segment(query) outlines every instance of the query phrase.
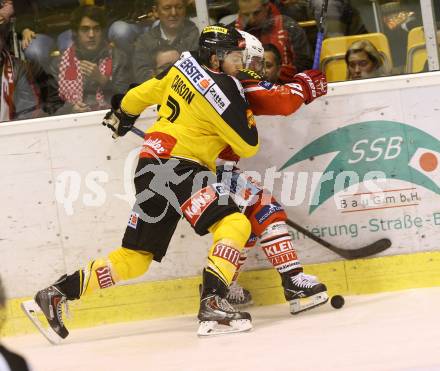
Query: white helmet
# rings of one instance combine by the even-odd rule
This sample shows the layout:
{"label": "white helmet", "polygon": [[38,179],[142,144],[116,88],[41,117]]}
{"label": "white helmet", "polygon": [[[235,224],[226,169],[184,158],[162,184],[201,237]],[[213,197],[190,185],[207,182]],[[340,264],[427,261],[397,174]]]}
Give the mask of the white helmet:
{"label": "white helmet", "polygon": [[247,32],[238,29],[239,32],[245,40],[244,65],[246,69],[250,69],[258,73],[262,74],[264,69],[264,49],[261,42],[254,36]]}

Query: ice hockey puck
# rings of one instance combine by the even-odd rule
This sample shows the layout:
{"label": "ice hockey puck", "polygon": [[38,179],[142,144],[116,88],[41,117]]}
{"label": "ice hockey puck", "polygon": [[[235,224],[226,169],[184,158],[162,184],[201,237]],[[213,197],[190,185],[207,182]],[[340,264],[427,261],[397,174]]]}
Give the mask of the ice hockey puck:
{"label": "ice hockey puck", "polygon": [[343,297],[344,296],[338,295],[333,295],[330,302],[333,308],[339,309],[344,306],[345,301]]}

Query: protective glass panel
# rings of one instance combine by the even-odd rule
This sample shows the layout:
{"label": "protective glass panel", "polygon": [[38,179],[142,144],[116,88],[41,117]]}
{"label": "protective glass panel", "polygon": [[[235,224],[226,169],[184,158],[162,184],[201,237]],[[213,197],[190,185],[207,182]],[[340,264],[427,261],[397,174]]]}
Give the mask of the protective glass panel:
{"label": "protective glass panel", "polygon": [[[324,36],[318,66],[325,71],[330,82],[379,77],[427,71],[426,50],[423,46],[424,40],[422,14],[419,0],[386,1],[382,0],[328,0],[326,12],[323,18]],[[253,0],[221,1],[207,0],[207,4],[211,23],[220,22],[234,25],[257,36],[264,45],[266,52],[266,78],[272,81],[285,82],[296,73],[313,67],[317,39],[324,0]],[[434,0],[433,5],[435,16],[440,20],[440,1]]]}
{"label": "protective glass panel", "polygon": [[179,58],[181,51],[197,49],[199,30],[197,24],[197,14],[194,2],[182,0],[158,0],[156,6],[154,0],[101,0],[13,1],[2,1],[0,16],[4,22],[0,25],[3,55],[3,93],[1,99],[1,121],[41,117],[57,114],[79,113],[110,108],[111,96],[118,93],[124,93],[132,83],[141,83],[162,71]]}

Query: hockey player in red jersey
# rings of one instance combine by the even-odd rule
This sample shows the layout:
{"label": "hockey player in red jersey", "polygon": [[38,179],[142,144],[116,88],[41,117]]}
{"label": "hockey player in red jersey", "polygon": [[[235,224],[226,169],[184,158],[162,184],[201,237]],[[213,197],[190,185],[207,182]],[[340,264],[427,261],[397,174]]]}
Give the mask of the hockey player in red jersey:
{"label": "hockey player in red jersey", "polygon": [[[258,239],[262,248],[268,259],[281,276],[286,300],[290,302],[290,310],[293,315],[306,310],[324,304],[328,299],[325,285],[321,283],[313,276],[305,274],[297,256],[286,222],[287,218],[286,212],[270,193],[254,180],[236,167],[239,158],[228,148],[219,156],[224,163],[217,167],[218,178],[227,185],[236,202],[251,222],[252,234],[241,255],[240,266],[235,276],[227,299],[233,304],[245,305],[252,299],[247,291],[235,283],[240,270],[246,259],[246,252],[255,245]],[[244,65],[247,69],[240,69],[238,65],[222,65],[223,69],[240,80],[243,86],[246,97],[255,115],[289,115],[293,113],[304,104],[309,104],[315,99],[327,93],[327,82],[325,77],[319,70],[308,70],[293,76],[293,82],[282,85],[273,84],[262,80],[259,74],[263,67],[264,50],[260,41],[253,36],[243,31],[239,31],[246,40],[246,49]]]}

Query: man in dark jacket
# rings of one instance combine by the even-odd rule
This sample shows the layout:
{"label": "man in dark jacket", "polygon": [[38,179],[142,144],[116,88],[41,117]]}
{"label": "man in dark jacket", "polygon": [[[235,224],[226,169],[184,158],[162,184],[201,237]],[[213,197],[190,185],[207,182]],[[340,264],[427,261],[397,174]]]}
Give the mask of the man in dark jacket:
{"label": "man in dark jacket", "polygon": [[13,56],[7,51],[2,51],[0,66],[2,70],[1,81],[2,87],[0,111],[0,121],[28,119],[36,118],[54,114],[63,106],[63,102],[58,96],[56,80],[50,75],[40,66],[34,63],[25,62]]}
{"label": "man in dark jacket", "polygon": [[14,2],[14,6],[16,17],[16,30],[22,38],[22,45],[26,59],[44,66],[49,62],[50,52],[54,49],[65,50],[69,45],[71,41],[69,26],[70,15],[79,5],[79,0],[22,0]]}
{"label": "man in dark jacket", "polygon": [[11,55],[6,44],[7,28],[0,28],[0,121],[5,121],[34,118],[55,113],[63,104],[58,96],[56,80],[45,72],[42,67],[36,64],[23,61]]}
{"label": "man in dark jacket", "polygon": [[158,48],[164,45],[169,45],[180,52],[197,49],[199,35],[199,31],[194,23],[185,18],[186,14],[186,0],[157,0],[153,10],[157,19],[159,19],[159,23],[146,33],[140,36],[135,43],[135,47],[133,64],[135,81],[141,83],[151,78],[154,74],[155,65],[154,56]]}
{"label": "man in dark jacket", "polygon": [[[368,33],[359,12],[357,8],[353,7],[350,0],[331,0],[328,4],[326,23],[326,37],[335,37],[349,35],[354,35]],[[319,23],[323,0],[309,0],[309,12],[312,12],[311,16]]]}
{"label": "man in dark jacket", "polygon": [[294,75],[297,73],[311,68],[313,62],[311,49],[304,30],[292,19],[282,15],[277,7],[268,0],[238,0],[239,12],[238,17],[235,23],[235,27],[251,34],[258,38],[264,44],[272,44],[277,48],[281,56],[281,63],[280,80],[283,82],[290,82]]}

